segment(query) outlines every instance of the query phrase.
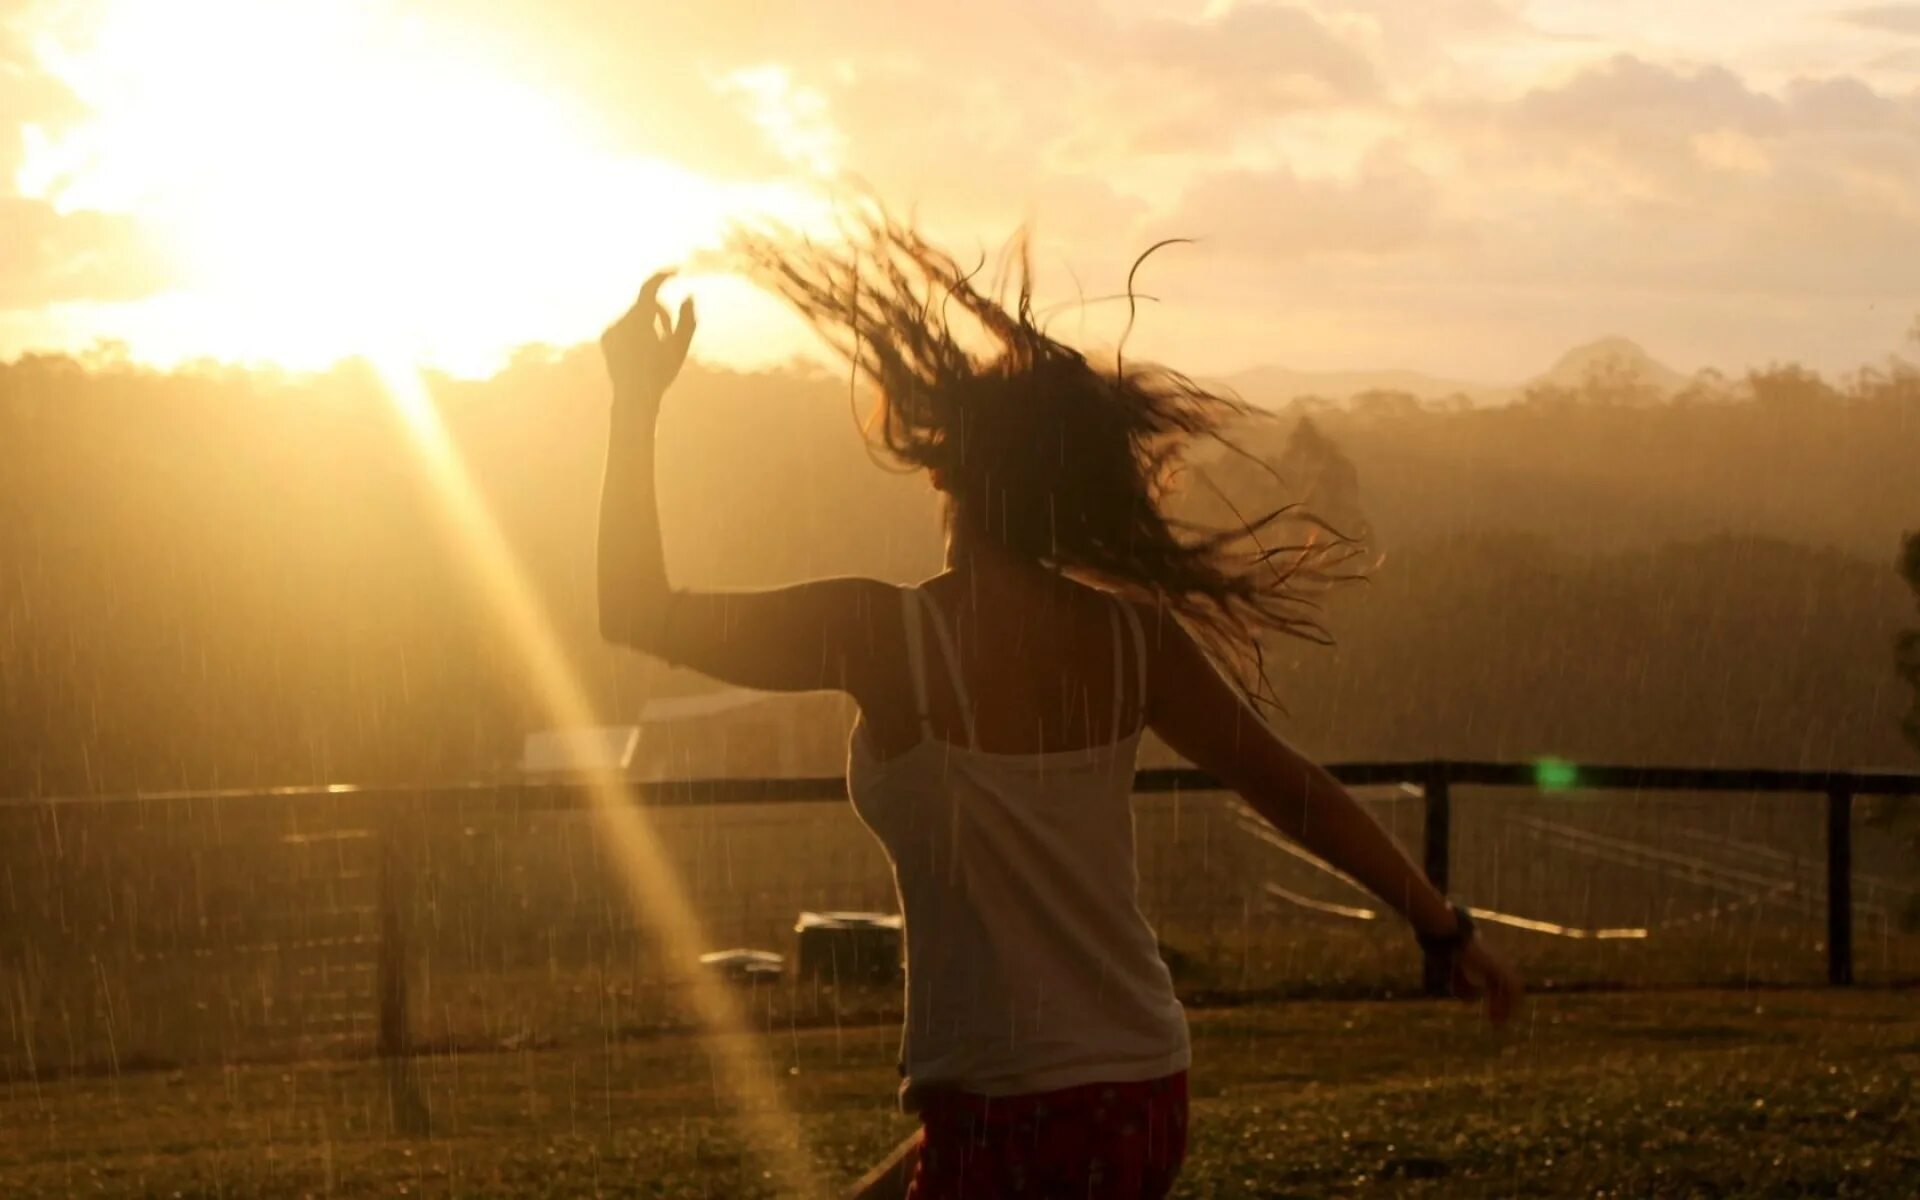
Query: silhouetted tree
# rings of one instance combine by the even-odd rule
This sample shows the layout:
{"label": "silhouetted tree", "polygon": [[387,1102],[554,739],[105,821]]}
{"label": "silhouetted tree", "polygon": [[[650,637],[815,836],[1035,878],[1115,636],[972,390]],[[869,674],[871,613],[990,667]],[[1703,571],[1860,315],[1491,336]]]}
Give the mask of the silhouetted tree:
{"label": "silhouetted tree", "polygon": [[1712,367],[1705,367],[1696,372],[1689,381],[1672,399],[1675,405],[1703,404],[1725,404],[1733,402],[1737,398],[1733,386],[1724,373]]}
{"label": "silhouetted tree", "polygon": [[1364,544],[1371,540],[1372,528],[1361,507],[1358,474],[1353,462],[1308,418],[1302,417],[1296,425],[1276,466],[1283,480],[1299,493],[1300,502],[1341,534]]}
{"label": "silhouetted tree", "polygon": [[1587,365],[1576,392],[1580,400],[1585,403],[1633,406],[1645,406],[1657,403],[1664,398],[1661,388],[1643,374],[1635,362],[1616,356],[1599,358]]}
{"label": "silhouetted tree", "polygon": [[1573,396],[1570,390],[1558,384],[1543,383],[1527,386],[1516,408],[1524,410],[1542,410],[1562,408],[1572,403]]}
{"label": "silhouetted tree", "polygon": [[1767,407],[1792,408],[1831,404],[1839,398],[1839,392],[1816,372],[1796,364],[1786,364],[1750,371],[1747,377],[1747,388],[1756,403]]}
{"label": "silhouetted tree", "polygon": [[1423,414],[1424,408],[1418,398],[1405,391],[1390,389],[1370,389],[1358,393],[1351,398],[1348,408],[1355,417],[1365,421],[1385,421],[1411,418]]}

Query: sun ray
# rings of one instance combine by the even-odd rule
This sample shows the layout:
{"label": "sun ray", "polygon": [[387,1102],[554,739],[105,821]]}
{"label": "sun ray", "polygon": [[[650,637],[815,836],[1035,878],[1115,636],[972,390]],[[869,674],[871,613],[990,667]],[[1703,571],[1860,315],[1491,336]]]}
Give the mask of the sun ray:
{"label": "sun ray", "polygon": [[[636,913],[660,939],[671,970],[684,971],[698,1020],[713,1040],[716,1066],[725,1092],[734,1102],[750,1149],[765,1170],[799,1194],[824,1195],[824,1185],[814,1170],[796,1117],[777,1088],[767,1059],[754,1052],[751,1028],[733,994],[718,980],[691,969],[699,953],[709,948],[681,881],[627,783],[614,772],[597,772],[586,781],[593,809]],[[494,601],[498,616],[532,676],[539,699],[557,726],[598,724],[592,705],[562,649],[551,622],[451,442],[417,369],[388,357],[375,362],[376,370],[432,485],[436,500],[478,588]]]}

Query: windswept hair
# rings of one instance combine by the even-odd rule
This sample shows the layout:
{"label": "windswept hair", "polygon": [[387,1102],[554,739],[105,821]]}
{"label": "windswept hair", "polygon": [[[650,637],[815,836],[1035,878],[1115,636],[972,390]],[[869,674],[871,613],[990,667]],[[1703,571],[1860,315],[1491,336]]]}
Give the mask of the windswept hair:
{"label": "windswept hair", "polygon": [[[844,221],[845,242],[829,246],[785,231],[740,231],[733,240],[752,278],[789,301],[849,363],[876,383],[881,401],[864,428],[871,442],[906,469],[929,469],[968,529],[992,538],[1013,554],[1164,606],[1180,616],[1253,699],[1278,703],[1264,669],[1259,635],[1276,632],[1330,645],[1315,598],[1329,583],[1358,576],[1339,569],[1362,548],[1292,503],[1246,519],[1220,494],[1235,523],[1219,528],[1172,515],[1169,503],[1183,457],[1193,440],[1207,436],[1242,454],[1221,432],[1226,423],[1257,411],[1170,368],[1124,360],[1124,336],[1111,364],[1101,364],[1047,335],[1032,306],[1030,253],[1024,233],[1009,243],[987,291],[975,286],[985,261],[970,270],[878,207],[868,207]],[[1283,521],[1306,532],[1270,545],[1266,536]],[[1136,298],[1129,272],[1129,329]]]}

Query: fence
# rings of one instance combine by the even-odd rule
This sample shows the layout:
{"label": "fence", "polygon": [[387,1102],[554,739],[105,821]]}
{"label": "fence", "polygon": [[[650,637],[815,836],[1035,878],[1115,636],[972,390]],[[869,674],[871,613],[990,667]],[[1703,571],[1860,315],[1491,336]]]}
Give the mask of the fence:
{"label": "fence", "polygon": [[[512,784],[403,789],[326,788],[0,803],[0,1031],[0,1073],[10,1078],[210,1061],[481,1046],[513,1048],[628,1035],[675,1024],[677,995],[644,915],[632,913],[582,787]],[[1920,938],[1898,932],[1892,915],[1913,896],[1912,878],[1891,839],[1874,830],[1856,847],[1855,796],[1920,794],[1920,775],[1413,760],[1331,767],[1421,859],[1434,883],[1471,899],[1484,922],[1532,940],[1523,957],[1535,978],[1577,983],[1853,982],[1857,916],[1879,924],[1866,964],[1880,981],[1920,978]],[[1375,993],[1438,986],[1431,964],[1418,979],[1406,935],[1326,869],[1275,837],[1200,771],[1154,768],[1136,776],[1142,899],[1189,999],[1292,992]],[[892,885],[877,849],[847,812],[840,778],[683,781],[634,787],[717,948],[777,944],[801,908],[892,908]],[[752,1009],[770,1028],[800,1022],[898,1018],[893,989],[836,988],[791,980],[755,991]],[[1462,801],[1474,789],[1496,789],[1499,799]],[[1817,946],[1825,972],[1805,961]]]}

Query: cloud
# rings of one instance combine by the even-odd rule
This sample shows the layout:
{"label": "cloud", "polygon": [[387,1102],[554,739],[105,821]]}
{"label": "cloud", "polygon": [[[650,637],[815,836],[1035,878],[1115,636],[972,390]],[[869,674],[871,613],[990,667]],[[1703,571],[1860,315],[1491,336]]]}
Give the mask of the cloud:
{"label": "cloud", "polygon": [[1913,294],[1911,259],[1893,248],[1920,243],[1920,99],[1891,97],[1853,79],[1802,80],[1776,95],[1759,90],[1725,68],[1681,69],[1624,56],[1591,67],[1556,87],[1535,89],[1508,105],[1488,104],[1463,121],[1450,112],[1434,132],[1462,149],[1447,190],[1454,207],[1475,217],[1474,254],[1445,265],[1485,282],[1558,282],[1572,294],[1581,286],[1634,287],[1707,295],[1742,289],[1776,296]]}
{"label": "cloud", "polygon": [[1215,17],[1193,21],[1154,18],[1130,27],[1127,39],[1138,62],[1156,68],[1168,78],[1225,97],[1280,111],[1366,97],[1378,92],[1379,80],[1365,53],[1318,14],[1301,6],[1275,3],[1243,3]]}
{"label": "cloud", "polygon": [[1881,71],[1920,74],[1920,47],[1899,49],[1877,57],[1867,64],[1870,68]]}
{"label": "cloud", "polygon": [[1064,157],[1091,164],[1116,163],[1143,156],[1194,161],[1218,156],[1258,137],[1271,122],[1297,113],[1370,105],[1382,95],[1382,84],[1360,29],[1343,27],[1313,11],[1296,5],[1264,2],[1235,5],[1216,16],[1194,20],[1154,18],[1117,26],[1109,38],[1078,53],[1067,78],[1077,84],[1066,99],[1076,120],[1059,148]]}
{"label": "cloud", "polygon": [[1505,0],[1324,0],[1320,8],[1352,34],[1363,31],[1384,86],[1391,88],[1415,86],[1433,77],[1459,72],[1461,54],[1489,46],[1523,44],[1538,37],[1538,31],[1527,21],[1518,4]]}
{"label": "cloud", "polygon": [[1839,21],[1859,27],[1884,32],[1920,36],[1920,4],[1883,4],[1854,8],[1838,14]]}
{"label": "cloud", "polygon": [[1532,89],[1509,110],[1509,120],[1569,139],[1616,140],[1623,144],[1649,137],[1668,139],[1685,129],[1728,128],[1759,135],[1777,127],[1781,110],[1777,100],[1750,89],[1733,71],[1718,65],[1687,71],[1676,70],[1629,55],[1618,55],[1558,86]]}
{"label": "cloud", "polygon": [[1440,231],[1439,190],[1434,180],[1406,162],[1398,151],[1386,149],[1372,154],[1352,178],[1307,178],[1284,166],[1264,171],[1229,170],[1201,177],[1186,192],[1173,212],[1156,226],[1162,236],[1192,236],[1200,241],[1203,252],[1235,259],[1252,258],[1264,261],[1308,258],[1394,255],[1429,242]]}
{"label": "cloud", "polygon": [[42,70],[23,34],[0,22],[0,115],[0,171],[0,186],[9,186],[25,155],[25,130],[29,127],[53,127],[85,116],[85,108],[63,84]]}
{"label": "cloud", "polygon": [[1920,137],[1920,97],[1903,99],[1885,95],[1857,78],[1797,79],[1786,91],[1785,117],[1790,132],[1832,131],[1856,134],[1892,132]]}
{"label": "cloud", "polygon": [[45,72],[20,28],[0,21],[0,124],[0,240],[0,311],[20,311],[66,301],[125,299],[152,293],[160,287],[167,273],[131,217],[92,211],[61,212],[45,199],[13,193],[14,181],[26,159],[30,131],[52,131],[85,117],[87,109],[62,82]]}
{"label": "cloud", "polygon": [[0,242],[0,310],[28,309],[66,301],[128,299],[157,292],[167,280],[164,265],[148,246],[135,221],[122,215],[85,211],[62,214],[44,201],[20,197],[0,197],[0,226],[8,233]]}
{"label": "cloud", "polygon": [[[688,82],[774,65],[787,71],[795,84],[824,95],[857,152],[853,124],[904,123],[920,138],[947,138],[955,122],[977,118],[985,96],[1022,123],[1036,152],[1054,149],[1071,136],[1087,143],[1086,161],[1129,154],[1218,150],[1256,122],[1307,107],[1365,101],[1381,88],[1361,27],[1328,19],[1301,4],[1252,0],[1200,19],[1132,15],[1124,4],[1095,5],[1079,0],[976,0],[966,5],[906,2],[878,8],[866,0],[818,0],[807,5],[769,5],[760,0],[715,0],[693,5],[609,7],[580,0],[509,0],[518,19],[540,24],[544,36],[525,52],[550,57],[555,79],[592,80],[609,118],[629,123],[660,109],[663,91],[694,120],[710,101]],[[920,83],[920,90],[868,119],[848,102],[862,81],[905,74]],[[451,0],[457,11],[483,12],[478,0]],[[483,19],[500,20],[495,0]]]}

